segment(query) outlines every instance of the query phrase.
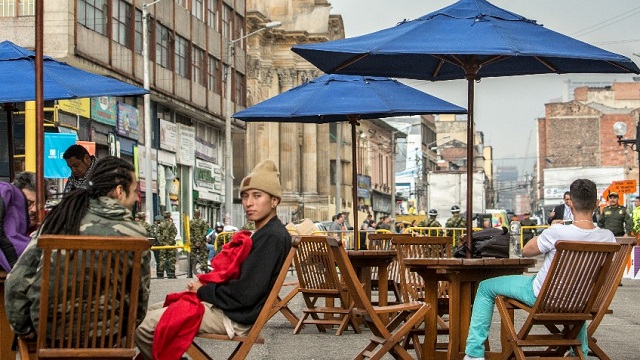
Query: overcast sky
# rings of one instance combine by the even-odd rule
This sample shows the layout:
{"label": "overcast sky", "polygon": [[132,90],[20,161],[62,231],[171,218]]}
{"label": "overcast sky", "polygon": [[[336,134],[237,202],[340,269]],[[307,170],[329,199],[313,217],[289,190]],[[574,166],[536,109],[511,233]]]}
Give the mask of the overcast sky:
{"label": "overcast sky", "polygon": [[[497,165],[512,165],[520,167],[521,180],[523,173],[532,173],[536,151],[536,119],[544,116],[544,103],[563,97],[566,79],[575,81],[597,79],[615,79],[619,81],[632,81],[631,75],[542,75],[484,79],[476,85],[475,98],[475,115],[476,129],[484,133],[486,144],[493,147]],[[633,53],[640,54],[640,0],[491,0],[493,4],[534,20],[550,29],[602,48],[631,58],[636,64],[640,64],[640,58]],[[404,19],[411,20],[454,3],[449,0],[329,0],[332,5],[331,14],[342,14],[347,38],[391,27]],[[405,83],[466,108],[466,80],[436,82],[426,82],[415,80],[403,80]]]}

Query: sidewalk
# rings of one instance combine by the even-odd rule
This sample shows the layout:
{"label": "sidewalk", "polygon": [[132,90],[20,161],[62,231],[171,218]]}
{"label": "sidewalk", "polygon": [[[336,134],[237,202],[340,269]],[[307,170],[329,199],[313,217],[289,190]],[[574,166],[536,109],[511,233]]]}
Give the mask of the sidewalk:
{"label": "sidewalk", "polygon": [[[300,359],[333,360],[351,359],[362,348],[366,345],[371,334],[366,328],[362,334],[355,334],[351,331],[346,331],[342,336],[335,336],[335,332],[319,333],[315,327],[307,326],[297,335],[292,335],[293,327],[281,314],[277,314],[266,325],[262,332],[266,344],[255,344],[247,359],[269,359],[296,360]],[[598,329],[596,336],[601,346],[612,359],[630,360],[640,358],[640,343],[637,339],[640,334],[640,317],[638,313],[640,293],[640,280],[623,279],[623,286],[619,288],[611,307],[613,313],[606,316]],[[175,279],[151,280],[151,303],[163,300],[167,293],[182,291],[190,280],[183,275]],[[213,358],[226,358],[236,346],[233,342],[201,341],[201,343]],[[490,340],[493,349],[499,349],[499,316],[496,310],[494,314]],[[290,303],[290,309],[299,315],[303,306],[302,296],[298,295]],[[296,280],[295,276],[289,275],[287,280]],[[283,296],[287,292],[286,288],[282,292]]]}

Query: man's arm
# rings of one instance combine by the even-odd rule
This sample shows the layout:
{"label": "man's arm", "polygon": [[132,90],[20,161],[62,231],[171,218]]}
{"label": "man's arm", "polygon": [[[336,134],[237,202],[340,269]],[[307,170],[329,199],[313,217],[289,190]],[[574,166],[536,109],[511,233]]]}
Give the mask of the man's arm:
{"label": "man's arm", "polygon": [[31,309],[33,305],[33,296],[30,296],[30,290],[36,281],[40,280],[37,276],[37,269],[39,265],[42,252],[36,245],[36,238],[33,238],[5,281],[5,302],[7,318],[14,332],[19,336],[24,336],[36,331],[31,318]]}
{"label": "man's arm", "polygon": [[527,242],[522,250],[522,256],[525,257],[531,257],[536,256],[542,254],[539,249],[538,246],[538,238],[539,237],[535,236]]}
{"label": "man's arm", "polygon": [[600,215],[597,222],[598,227],[603,228],[604,228],[605,223],[605,219],[604,210]]}

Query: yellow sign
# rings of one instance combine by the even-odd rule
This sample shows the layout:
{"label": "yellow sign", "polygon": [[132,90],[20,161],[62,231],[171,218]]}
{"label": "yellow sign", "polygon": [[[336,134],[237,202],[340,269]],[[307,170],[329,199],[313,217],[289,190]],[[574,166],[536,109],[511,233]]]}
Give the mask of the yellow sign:
{"label": "yellow sign", "polygon": [[59,100],[58,103],[60,110],[87,118],[91,118],[90,104],[91,106],[90,98],[83,98],[81,99]]}

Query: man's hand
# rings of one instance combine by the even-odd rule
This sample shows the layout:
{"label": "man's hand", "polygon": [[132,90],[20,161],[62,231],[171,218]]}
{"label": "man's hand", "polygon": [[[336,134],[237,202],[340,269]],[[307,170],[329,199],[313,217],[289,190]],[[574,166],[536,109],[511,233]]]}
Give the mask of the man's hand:
{"label": "man's hand", "polygon": [[197,281],[192,281],[187,284],[186,291],[195,292],[197,292],[199,288],[203,286],[203,285],[200,281],[196,280]]}

